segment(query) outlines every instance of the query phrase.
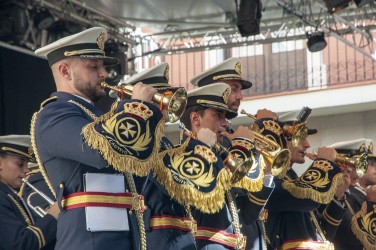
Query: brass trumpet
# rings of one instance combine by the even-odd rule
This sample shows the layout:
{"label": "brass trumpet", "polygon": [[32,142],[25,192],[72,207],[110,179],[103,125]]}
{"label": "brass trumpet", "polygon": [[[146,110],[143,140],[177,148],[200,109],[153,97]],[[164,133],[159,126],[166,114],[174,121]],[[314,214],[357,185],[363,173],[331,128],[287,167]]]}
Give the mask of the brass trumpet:
{"label": "brass trumpet", "polygon": [[273,176],[277,176],[290,166],[290,162],[291,156],[289,149],[282,149],[277,143],[270,139],[254,131],[253,131],[255,138],[255,147],[257,151],[263,155],[265,159],[271,166],[271,173]]}
{"label": "brass trumpet", "polygon": [[[227,149],[217,142],[216,142],[214,146],[214,147],[217,152],[221,157],[222,158],[224,163],[227,168],[232,174],[231,178],[231,182],[232,184],[236,183],[242,179],[249,172],[253,165],[253,160],[251,159],[247,159],[242,162],[240,162],[235,158],[232,157]],[[190,133],[193,138],[197,139],[197,137],[194,133],[187,129],[183,123],[180,123],[180,128],[181,128],[187,132]]]}
{"label": "brass trumpet", "polygon": [[[257,132],[257,126],[251,126],[251,130],[253,131],[255,138],[255,142],[256,150],[262,154],[267,162],[271,165],[271,174],[274,176],[278,176],[281,172],[289,167],[290,163],[291,155],[289,149],[282,149],[277,143],[270,139],[264,136]],[[241,110],[241,114],[245,114],[249,117],[256,120],[256,117],[250,114],[246,113],[243,108],[243,110]]]}
{"label": "brass trumpet", "polygon": [[[175,92],[167,91],[163,94],[157,93],[153,95],[152,101],[160,105],[161,109],[164,109],[168,111],[169,122],[173,123],[179,120],[181,116],[185,110],[187,102],[187,91],[183,88],[178,88]],[[127,95],[131,96],[133,92],[133,86],[125,84],[118,86],[114,86],[110,85],[105,82],[102,82],[101,85],[102,88],[107,88],[116,91],[119,95]]]}
{"label": "brass trumpet", "polygon": [[24,183],[32,189],[34,190],[27,198],[27,205],[36,213],[41,217],[44,217],[47,213],[45,210],[38,206],[33,206],[31,203],[31,197],[36,194],[38,194],[47,201],[50,205],[54,204],[54,201],[49,198],[49,197],[39,190],[33,185],[25,178],[23,178],[22,181]]}
{"label": "brass trumpet", "polygon": [[[356,172],[359,177],[362,177],[366,171],[368,166],[368,159],[367,154],[364,153],[359,156],[355,157],[349,157],[343,154],[339,154],[337,153],[335,160],[335,161],[343,171],[344,168],[346,164],[347,165],[355,168]],[[312,160],[316,160],[317,158],[317,154],[304,152],[306,153],[305,154],[308,158]]]}
{"label": "brass trumpet", "polygon": [[[295,147],[299,146],[304,139],[308,136],[308,127],[306,123],[299,123],[294,125],[284,124],[282,125],[282,129],[283,133],[291,137],[291,141],[293,146]],[[242,109],[240,114],[244,114],[251,118],[255,120],[258,119],[253,115],[248,113],[243,109]]]}

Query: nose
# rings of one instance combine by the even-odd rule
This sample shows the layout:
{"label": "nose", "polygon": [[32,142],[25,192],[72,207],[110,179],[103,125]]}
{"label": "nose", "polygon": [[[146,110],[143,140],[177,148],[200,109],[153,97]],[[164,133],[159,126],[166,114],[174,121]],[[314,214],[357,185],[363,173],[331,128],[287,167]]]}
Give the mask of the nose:
{"label": "nose", "polygon": [[99,73],[100,77],[103,78],[107,78],[108,77],[108,73],[106,69],[103,67],[101,67]]}
{"label": "nose", "polygon": [[302,146],[305,148],[310,148],[311,146],[307,138],[306,137],[303,141]]}
{"label": "nose", "polygon": [[225,119],[221,119],[220,126],[224,128],[225,129],[227,129],[229,126],[229,122]]}
{"label": "nose", "polygon": [[237,93],[236,97],[238,100],[242,100],[243,98],[242,92],[240,89]]}
{"label": "nose", "polygon": [[28,173],[30,172],[30,168],[29,170],[28,165],[26,162],[23,166],[23,173],[27,174]]}

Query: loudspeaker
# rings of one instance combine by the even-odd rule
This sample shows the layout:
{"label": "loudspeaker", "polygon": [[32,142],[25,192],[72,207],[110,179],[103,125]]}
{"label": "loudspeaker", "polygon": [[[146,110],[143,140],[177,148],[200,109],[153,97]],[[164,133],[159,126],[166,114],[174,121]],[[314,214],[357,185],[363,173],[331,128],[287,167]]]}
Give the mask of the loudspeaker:
{"label": "loudspeaker", "polygon": [[256,35],[260,33],[260,20],[262,15],[261,13],[262,5],[260,0],[241,0],[240,2],[239,9],[237,9],[237,26],[241,36],[246,37],[252,35]]}

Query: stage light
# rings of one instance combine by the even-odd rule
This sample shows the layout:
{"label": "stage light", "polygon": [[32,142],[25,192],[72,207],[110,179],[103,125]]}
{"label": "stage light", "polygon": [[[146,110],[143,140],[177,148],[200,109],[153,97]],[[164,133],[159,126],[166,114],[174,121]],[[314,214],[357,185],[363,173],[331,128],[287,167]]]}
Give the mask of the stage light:
{"label": "stage light", "polygon": [[318,31],[311,33],[307,32],[306,35],[308,40],[307,41],[307,47],[310,52],[317,52],[323,50],[327,45],[327,43],[324,38],[324,32]]}
{"label": "stage light", "polygon": [[256,35],[260,33],[260,25],[261,13],[262,5],[260,0],[241,0],[239,8],[237,6],[237,26],[240,33],[242,37],[248,37],[246,36]]}
{"label": "stage light", "polygon": [[55,21],[55,19],[49,11],[45,9],[41,9],[43,10],[37,10],[36,14],[35,12],[34,23],[35,27],[36,27],[41,30],[50,28],[54,23]]}
{"label": "stage light", "polygon": [[354,0],[354,1],[358,8],[359,7],[363,7],[371,3],[373,1],[371,0]]}
{"label": "stage light", "polygon": [[329,13],[332,14],[345,8],[349,6],[349,4],[353,1],[351,0],[325,0],[326,6],[328,10]]}

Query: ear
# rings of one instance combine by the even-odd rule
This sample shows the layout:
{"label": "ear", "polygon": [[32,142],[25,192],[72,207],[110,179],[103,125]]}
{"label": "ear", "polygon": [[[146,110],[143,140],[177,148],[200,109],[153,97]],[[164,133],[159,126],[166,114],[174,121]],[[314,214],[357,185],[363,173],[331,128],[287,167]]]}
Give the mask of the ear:
{"label": "ear", "polygon": [[72,80],[72,72],[70,68],[69,64],[65,63],[61,63],[58,67],[59,74],[64,78],[68,80]]}
{"label": "ear", "polygon": [[190,115],[190,120],[192,129],[194,127],[200,127],[201,123],[201,117],[199,113],[197,112],[191,112]]}

